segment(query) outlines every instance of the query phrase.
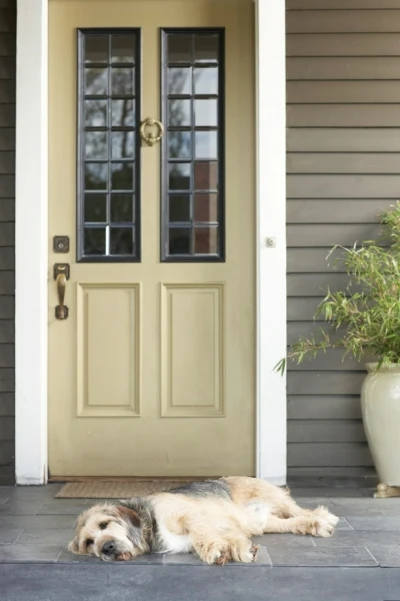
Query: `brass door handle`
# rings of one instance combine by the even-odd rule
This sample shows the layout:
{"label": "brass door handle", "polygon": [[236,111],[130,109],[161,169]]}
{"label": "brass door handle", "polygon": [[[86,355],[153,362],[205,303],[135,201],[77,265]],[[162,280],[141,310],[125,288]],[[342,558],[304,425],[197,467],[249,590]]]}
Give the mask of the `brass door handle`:
{"label": "brass door handle", "polygon": [[68,315],[68,307],[64,303],[66,287],[66,283],[69,275],[69,269],[67,270],[66,266],[62,266],[58,264],[55,267],[55,273],[56,285],[58,300],[58,304],[55,309],[55,313],[56,319],[61,320],[67,319]]}
{"label": "brass door handle", "polygon": [[[152,146],[156,143],[160,141],[164,133],[164,128],[161,122],[153,118],[148,117],[141,122],[140,130],[140,134],[141,138],[147,145]],[[157,129],[157,135],[150,130],[148,133],[146,130],[149,126],[149,128],[156,127]]]}

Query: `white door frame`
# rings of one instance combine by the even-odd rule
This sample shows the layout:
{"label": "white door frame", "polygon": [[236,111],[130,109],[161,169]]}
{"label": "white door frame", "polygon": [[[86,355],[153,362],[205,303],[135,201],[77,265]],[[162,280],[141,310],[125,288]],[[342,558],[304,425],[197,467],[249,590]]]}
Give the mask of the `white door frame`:
{"label": "white door frame", "polygon": [[[48,316],[47,287],[50,274],[48,263],[48,100],[47,96],[48,74],[48,0],[17,0],[17,100],[16,123],[16,302],[15,309],[16,331],[15,341],[16,383],[16,482],[21,485],[40,485],[46,483],[48,474],[47,427]],[[286,351],[286,304],[285,173],[285,0],[256,0],[257,142],[257,223],[256,246],[257,268],[257,422],[256,435],[257,476],[282,485],[286,480],[286,380],[271,370]]]}

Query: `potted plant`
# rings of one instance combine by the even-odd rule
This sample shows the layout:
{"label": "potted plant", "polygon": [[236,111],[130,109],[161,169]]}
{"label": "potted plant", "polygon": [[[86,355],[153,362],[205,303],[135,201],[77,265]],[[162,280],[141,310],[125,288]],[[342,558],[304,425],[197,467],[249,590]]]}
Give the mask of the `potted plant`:
{"label": "potted plant", "polygon": [[322,316],[325,322],[316,335],[301,338],[291,346],[287,356],[274,367],[283,374],[288,360],[294,360],[298,363],[314,358],[320,353],[326,353],[328,349],[339,348],[343,349],[343,361],[347,355],[353,355],[359,362],[370,356],[372,361],[366,363],[367,375],[362,385],[361,396],[362,418],[369,447],[380,480],[375,497],[400,496],[400,202],[380,216],[383,237],[348,248],[337,245],[330,251],[328,258],[335,251],[339,251],[341,256],[333,262],[335,270],[342,264],[349,277],[349,283],[344,291],[333,292],[328,289],[327,295],[319,305],[314,317]]}

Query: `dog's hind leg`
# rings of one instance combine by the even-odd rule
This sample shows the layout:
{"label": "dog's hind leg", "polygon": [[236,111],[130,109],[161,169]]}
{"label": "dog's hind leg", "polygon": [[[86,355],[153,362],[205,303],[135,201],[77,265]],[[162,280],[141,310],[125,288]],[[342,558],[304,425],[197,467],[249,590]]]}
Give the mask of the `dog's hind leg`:
{"label": "dog's hind leg", "polygon": [[281,518],[271,514],[264,529],[264,533],[290,533],[326,537],[330,537],[334,531],[334,525],[324,517],[315,515],[311,511],[309,515],[301,514],[295,517]]}

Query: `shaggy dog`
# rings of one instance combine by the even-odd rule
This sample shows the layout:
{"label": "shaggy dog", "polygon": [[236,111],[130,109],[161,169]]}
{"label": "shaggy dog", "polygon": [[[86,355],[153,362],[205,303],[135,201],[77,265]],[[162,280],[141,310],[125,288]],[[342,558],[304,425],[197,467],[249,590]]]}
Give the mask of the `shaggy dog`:
{"label": "shaggy dog", "polygon": [[330,537],[339,519],[322,506],[313,510],[303,509],[296,504],[288,491],[258,479],[247,477],[227,477],[219,479],[191,483],[171,490],[142,497],[135,497],[115,505],[106,503],[94,506],[79,516],[74,540],[69,544],[69,550],[77,554],[94,555],[106,561],[132,560],[145,553],[196,553],[205,563],[223,565],[230,560],[246,563],[256,561],[257,548],[252,544],[251,537],[267,533],[291,533]]}

